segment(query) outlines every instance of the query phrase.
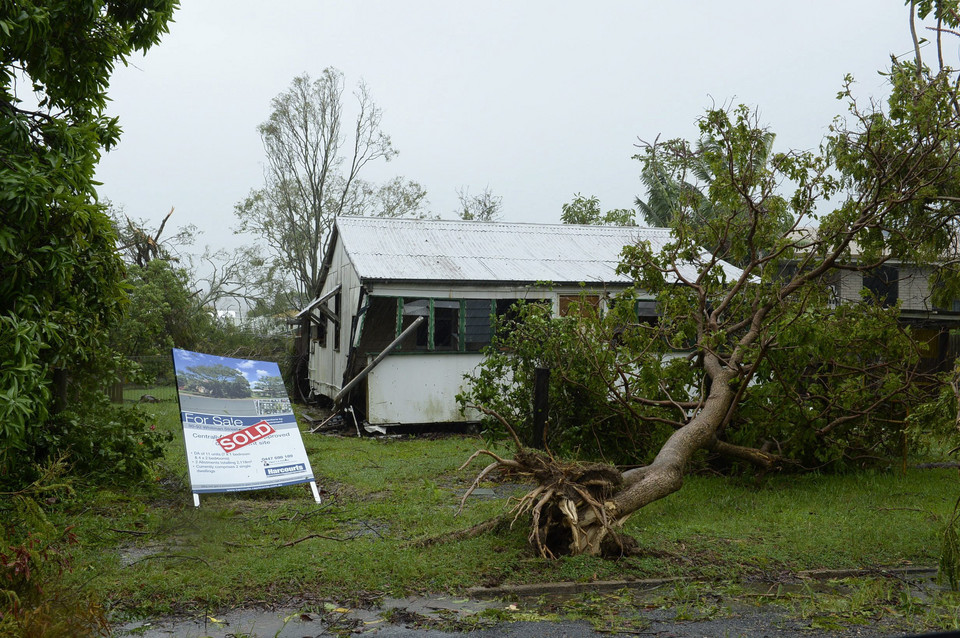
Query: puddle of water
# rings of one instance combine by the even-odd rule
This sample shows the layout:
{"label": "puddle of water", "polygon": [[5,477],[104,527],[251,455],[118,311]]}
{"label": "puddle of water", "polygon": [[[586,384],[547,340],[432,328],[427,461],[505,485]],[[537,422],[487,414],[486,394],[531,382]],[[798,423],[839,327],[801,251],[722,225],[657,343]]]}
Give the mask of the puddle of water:
{"label": "puddle of water", "polygon": [[437,596],[437,597],[384,598],[379,608],[373,610],[339,607],[327,604],[321,613],[310,609],[285,608],[271,611],[261,610],[235,610],[211,616],[188,618],[168,618],[127,623],[117,628],[114,634],[117,638],[137,636],[143,638],[235,638],[300,638],[318,635],[335,635],[338,631],[361,633],[377,630],[389,625],[383,615],[392,610],[398,610],[402,613],[441,620],[452,614],[463,616],[479,613],[486,609],[502,607],[504,603]]}
{"label": "puddle of water", "polygon": [[[273,610],[237,609],[213,616],[186,618],[168,618],[128,623],[116,629],[115,637],[139,636],[147,638],[300,638],[311,636],[385,632],[391,636],[404,626],[419,625],[423,619],[442,621],[468,617],[490,609],[504,609],[516,612],[544,606],[562,606],[587,594],[614,594],[613,582],[609,588],[595,584],[584,584],[583,590],[512,596],[519,605],[501,601],[439,596],[382,599],[376,609],[347,608],[328,603],[304,607]],[[696,627],[697,635],[749,635],[760,628],[779,627],[776,636],[807,636],[810,630],[803,623],[785,616],[781,609],[757,604],[761,598],[773,601],[799,594],[829,594],[842,596],[850,591],[850,584],[835,581],[812,579],[782,583],[740,583],[740,592],[726,597],[721,591],[709,597],[718,609],[705,614],[703,618],[686,618],[682,623],[677,614],[684,602],[671,599],[673,588],[694,585],[675,582],[620,584],[633,591],[633,605],[639,603],[642,609],[632,608],[632,613],[641,613],[656,631],[675,632],[678,627]],[[929,574],[904,574],[911,595],[921,597],[929,595],[938,588]],[[644,607],[642,602],[655,600],[665,596],[666,607]],[[441,632],[425,631],[430,635],[448,635]],[[576,635],[600,635],[587,631]],[[697,602],[701,592],[693,591]]]}

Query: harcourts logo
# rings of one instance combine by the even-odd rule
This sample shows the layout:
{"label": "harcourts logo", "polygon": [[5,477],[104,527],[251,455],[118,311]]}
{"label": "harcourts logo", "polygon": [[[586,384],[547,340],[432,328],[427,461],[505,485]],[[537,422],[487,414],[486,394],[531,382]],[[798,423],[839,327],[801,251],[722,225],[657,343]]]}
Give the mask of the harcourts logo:
{"label": "harcourts logo", "polygon": [[289,474],[293,473],[304,472],[306,468],[303,463],[299,463],[291,465],[275,467],[270,467],[264,468],[267,476],[276,476]]}

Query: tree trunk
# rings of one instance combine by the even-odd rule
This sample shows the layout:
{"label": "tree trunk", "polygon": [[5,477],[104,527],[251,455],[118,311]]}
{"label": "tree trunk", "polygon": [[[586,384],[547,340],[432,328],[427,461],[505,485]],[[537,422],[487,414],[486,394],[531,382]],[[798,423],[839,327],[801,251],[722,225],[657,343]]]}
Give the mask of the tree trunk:
{"label": "tree trunk", "polygon": [[718,441],[717,435],[736,393],[729,383],[734,374],[715,360],[710,363],[713,382],[702,409],[686,424],[669,437],[651,464],[622,473],[609,466],[566,463],[535,451],[519,449],[514,459],[505,460],[486,452],[497,460],[482,472],[474,486],[491,471],[498,468],[508,474],[530,477],[539,485],[521,499],[515,510],[518,516],[529,510],[532,514],[532,527],[529,539],[542,556],[586,555],[620,556],[631,551],[637,543],[619,532],[623,523],[637,510],[680,489],[688,462],[699,449],[707,449],[768,466],[772,466],[777,457],[757,450],[750,450]]}
{"label": "tree trunk", "polygon": [[[729,383],[730,374],[723,369],[714,377],[710,392],[701,411],[685,425],[674,432],[668,439],[650,465],[630,470],[623,474],[623,487],[604,501],[602,511],[588,507],[579,507],[575,518],[567,515],[563,523],[571,528],[571,543],[563,553],[572,554],[605,555],[620,553],[629,549],[629,543],[616,531],[635,511],[680,489],[687,464],[698,450],[711,447],[716,440],[716,435],[726,415],[735,394]],[[614,542],[605,542],[609,535]]]}

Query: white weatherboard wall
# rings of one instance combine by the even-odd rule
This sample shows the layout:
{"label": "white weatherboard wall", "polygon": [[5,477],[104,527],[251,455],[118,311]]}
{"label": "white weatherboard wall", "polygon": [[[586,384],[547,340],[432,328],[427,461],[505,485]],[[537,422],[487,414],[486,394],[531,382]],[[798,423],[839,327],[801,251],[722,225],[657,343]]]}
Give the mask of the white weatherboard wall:
{"label": "white weatherboard wall", "polygon": [[899,273],[899,296],[902,301],[902,310],[907,311],[929,311],[934,309],[931,296],[929,281],[930,271],[916,267],[901,266]]}
{"label": "white weatherboard wall", "polygon": [[[313,311],[314,316],[320,317],[322,321],[327,322],[327,347],[322,349],[315,340],[311,340],[309,365],[311,386],[315,391],[332,397],[340,390],[350,347],[350,334],[351,322],[358,304],[361,284],[356,272],[339,244],[333,255],[331,266],[320,296],[340,286],[341,302],[341,324],[339,350],[335,346],[335,327],[317,310]],[[334,298],[325,303],[329,309],[334,309]]]}
{"label": "white weatherboard wall", "polygon": [[367,419],[371,424],[460,422],[477,419],[475,414],[462,415],[455,399],[464,383],[463,375],[473,371],[484,358],[479,354],[412,354],[388,356],[368,376],[368,412]]}
{"label": "white weatherboard wall", "polygon": [[[902,310],[906,312],[914,311],[927,312],[934,310],[929,280],[930,270],[925,268],[898,265],[897,275],[898,293]],[[861,294],[864,284],[864,273],[844,271],[840,276],[839,295],[842,301],[851,302],[857,302],[862,299]]]}

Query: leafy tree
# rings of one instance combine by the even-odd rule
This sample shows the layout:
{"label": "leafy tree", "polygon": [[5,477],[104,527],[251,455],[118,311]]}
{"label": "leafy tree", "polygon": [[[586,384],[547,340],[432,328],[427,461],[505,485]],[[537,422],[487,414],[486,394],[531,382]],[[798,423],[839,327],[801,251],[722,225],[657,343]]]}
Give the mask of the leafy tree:
{"label": "leafy tree", "polygon": [[168,354],[171,347],[193,350],[208,339],[215,327],[213,319],[206,309],[199,305],[190,289],[188,274],[185,270],[161,259],[153,259],[144,268],[133,264],[127,268],[127,282],[131,300],[123,319],[116,327],[113,339],[114,347],[123,354],[130,356],[143,356]]}
{"label": "leafy tree", "polygon": [[572,201],[562,205],[561,223],[566,224],[625,226],[635,226],[635,211],[630,209],[613,209],[605,213],[601,212],[599,200],[595,195],[588,198],[577,193]]}
{"label": "leafy tree", "polygon": [[468,187],[457,188],[457,193],[460,207],[456,214],[461,220],[470,221],[496,221],[502,218],[502,197],[493,194],[492,190],[487,186],[479,195],[470,196]]}
{"label": "leafy tree", "polygon": [[260,396],[269,397],[287,397],[287,391],[281,376],[265,376],[257,380],[254,384],[253,391]]}
{"label": "leafy tree", "polygon": [[203,365],[189,367],[177,381],[185,390],[218,398],[245,398],[251,396],[250,384],[244,375],[236,369],[220,364],[207,366]]}
{"label": "leafy tree", "polygon": [[[637,196],[635,203],[649,226],[668,227],[672,225],[675,215],[692,210],[701,223],[721,223],[732,212],[723,209],[722,205],[712,200],[707,193],[714,178],[713,169],[703,158],[710,149],[703,147],[714,142],[708,139],[699,139],[696,152],[687,155],[684,173],[672,175],[657,163],[645,164],[641,174],[641,182],[649,195],[645,202]],[[760,139],[754,146],[753,155],[748,160],[758,169],[768,162],[776,135],[759,127],[756,132]],[[687,153],[689,149],[682,147],[671,149],[678,153]]]}
{"label": "leafy tree", "polygon": [[[681,139],[647,147],[638,158],[672,183],[682,183],[696,164],[707,168],[712,178],[703,193],[716,217],[705,224],[695,198],[678,201],[671,219],[674,240],[657,254],[646,244],[625,247],[621,269],[656,297],[662,316],[655,333],[636,326],[627,342],[631,356],[607,388],[609,400],[626,404],[644,418],[671,426],[648,462],[622,473],[609,467],[585,468],[521,449],[513,459],[497,458],[491,467],[537,478],[541,485],[521,500],[519,509],[533,509],[531,541],[542,554],[622,552],[629,543],[616,532],[620,523],[642,507],[679,489],[693,460],[705,451],[766,470],[789,464],[829,462],[861,441],[871,454],[905,431],[896,412],[916,401],[911,377],[918,347],[909,331],[896,326],[896,309],[879,308],[868,295],[861,306],[834,306],[830,288],[841,273],[870,271],[890,260],[930,267],[934,303],[942,305],[960,292],[960,264],[955,255],[960,209],[960,110],[953,72],[928,70],[920,60],[894,60],[889,71],[890,99],[863,105],[853,97],[849,78],[840,96],[848,105],[848,116],[836,120],[818,152],[770,153],[766,145],[769,134],[748,108],[708,111],[699,123],[701,139],[695,145]],[[666,361],[655,343],[686,344],[690,356]],[[733,269],[724,258],[741,265]]]}
{"label": "leafy tree", "polygon": [[[101,153],[116,144],[120,133],[118,121],[105,113],[109,78],[114,66],[135,51],[146,51],[160,40],[177,4],[176,0],[51,0],[45,3],[0,1],[0,137],[3,149],[0,161],[0,325],[0,477],[11,471],[11,460],[23,464],[22,452],[30,448],[38,433],[49,427],[52,397],[57,397],[58,408],[66,405],[68,377],[74,387],[102,382],[108,371],[107,336],[121,314],[124,299],[122,262],[115,252],[115,234],[95,192],[94,169]],[[17,87],[28,87],[32,100],[23,101]]]}
{"label": "leafy tree", "polygon": [[360,83],[355,92],[357,114],[352,124],[346,123],[343,112],[344,79],[340,71],[327,67],[315,81],[305,74],[295,78],[288,90],[273,98],[271,117],[258,128],[268,157],[264,187],[255,190],[234,208],[242,231],[249,231],[261,236],[270,253],[270,262],[282,276],[292,278],[294,298],[287,303],[299,306],[318,290],[323,249],[335,217],[339,215],[377,215],[398,216],[421,215],[426,193],[419,184],[398,178],[377,187],[359,177],[367,165],[378,160],[388,161],[397,154],[388,135],[381,130],[381,110],[374,103],[365,84]]}

